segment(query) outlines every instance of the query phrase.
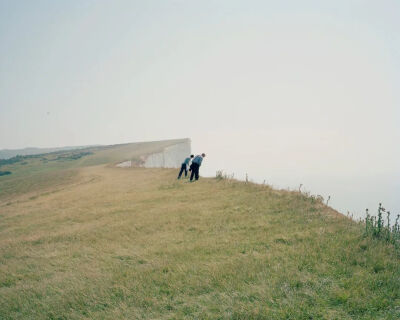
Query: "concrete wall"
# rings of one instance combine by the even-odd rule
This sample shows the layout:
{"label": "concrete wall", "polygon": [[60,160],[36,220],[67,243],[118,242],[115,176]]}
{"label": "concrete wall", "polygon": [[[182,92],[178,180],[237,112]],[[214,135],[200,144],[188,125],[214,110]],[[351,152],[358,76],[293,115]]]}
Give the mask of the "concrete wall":
{"label": "concrete wall", "polygon": [[191,152],[191,144],[189,139],[187,141],[180,143],[167,147],[160,153],[155,153],[150,155],[146,158],[143,166],[147,168],[179,168],[185,158],[189,156]]}

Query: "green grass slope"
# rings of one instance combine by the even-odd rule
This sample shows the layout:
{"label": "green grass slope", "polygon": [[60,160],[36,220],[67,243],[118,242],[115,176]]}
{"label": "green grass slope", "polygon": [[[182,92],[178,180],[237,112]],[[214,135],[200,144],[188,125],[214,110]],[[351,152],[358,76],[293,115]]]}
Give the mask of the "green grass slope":
{"label": "green grass slope", "polygon": [[176,171],[168,169],[119,168],[104,165],[78,167],[72,181],[55,186],[43,184],[41,192],[9,194],[7,200],[0,203],[0,319],[398,319],[400,315],[400,269],[398,252],[385,242],[363,237],[363,226],[351,221],[318,201],[298,192],[278,191],[265,186],[222,179],[202,179],[195,183],[176,181]]}
{"label": "green grass slope", "polygon": [[8,160],[8,162],[0,159],[0,171],[11,171],[12,175],[0,176],[0,201],[6,201],[11,197],[19,194],[36,193],[46,188],[51,187],[56,188],[66,184],[75,181],[78,171],[77,169],[88,166],[103,164],[112,164],[127,160],[140,161],[140,157],[150,154],[162,151],[164,148],[178,143],[187,141],[187,139],[178,139],[174,140],[169,140],[149,142],[132,143],[106,146],[99,146],[73,150],[66,150],[44,154],[26,156],[14,158],[14,162]]}

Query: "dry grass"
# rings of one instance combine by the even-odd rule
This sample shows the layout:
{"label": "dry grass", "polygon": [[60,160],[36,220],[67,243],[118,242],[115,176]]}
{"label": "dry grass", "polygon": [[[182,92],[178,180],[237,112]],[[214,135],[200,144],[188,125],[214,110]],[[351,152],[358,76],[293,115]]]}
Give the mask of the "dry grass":
{"label": "dry grass", "polygon": [[[9,202],[17,195],[24,194],[30,197],[35,197],[46,189],[53,191],[69,183],[76,181],[77,168],[104,164],[113,165],[118,162],[126,160],[131,160],[140,162],[140,158],[149,154],[160,152],[164,148],[178,143],[187,142],[188,139],[179,139],[175,140],[169,140],[111,145],[107,146],[91,147],[84,149],[63,151],[40,155],[28,156],[24,159],[11,165],[4,165],[0,166],[1,170],[9,170],[13,174],[0,177],[0,207],[3,202]],[[71,159],[70,155],[82,152],[90,154],[77,159]],[[62,155],[63,159],[57,159]]]}
{"label": "dry grass", "polygon": [[395,319],[399,317],[400,274],[398,257],[389,245],[381,242],[362,238],[362,226],[352,222],[316,201],[297,193],[273,190],[268,187],[225,180],[203,179],[195,183],[175,180],[177,172],[163,169],[124,169],[97,166],[78,169],[73,181],[58,189],[49,187],[33,197],[18,195],[0,206],[0,319],[7,319],[286,319]]}

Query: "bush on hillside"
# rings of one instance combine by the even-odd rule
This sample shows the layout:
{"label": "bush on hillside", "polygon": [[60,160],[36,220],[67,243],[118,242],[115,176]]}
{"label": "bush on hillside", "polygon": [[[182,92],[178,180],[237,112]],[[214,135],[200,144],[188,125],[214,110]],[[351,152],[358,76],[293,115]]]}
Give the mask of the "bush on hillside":
{"label": "bush on hillside", "polygon": [[18,155],[17,156],[7,159],[0,159],[0,167],[4,165],[8,165],[13,164],[20,161],[25,157]]}
{"label": "bush on hillside", "polygon": [[73,152],[71,153],[63,153],[59,155],[54,159],[53,159],[49,161],[66,160],[76,160],[81,158],[85,156],[93,154],[92,152],[76,152],[78,153]]}
{"label": "bush on hillside", "polygon": [[[390,217],[391,213],[384,208],[380,202],[379,204],[378,211],[378,215],[374,216],[370,215],[368,209],[366,209],[366,220],[365,218],[366,227],[365,234],[371,236],[375,238],[383,239],[390,243],[392,243],[396,248],[400,248],[400,228],[399,221],[400,215],[398,214],[395,221],[394,225],[390,225]],[[385,223],[385,219],[382,215],[386,213],[386,226]]]}

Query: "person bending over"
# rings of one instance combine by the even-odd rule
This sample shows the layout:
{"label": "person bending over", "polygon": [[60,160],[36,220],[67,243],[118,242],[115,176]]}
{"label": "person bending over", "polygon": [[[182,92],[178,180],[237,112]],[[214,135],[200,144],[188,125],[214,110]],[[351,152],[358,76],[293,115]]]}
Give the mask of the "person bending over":
{"label": "person bending over", "polygon": [[183,172],[185,172],[185,177],[187,177],[187,168],[189,165],[190,161],[194,156],[195,155],[190,155],[190,157],[185,158],[184,162],[182,163],[180,171],[177,179],[180,179]]}
{"label": "person bending over", "polygon": [[199,169],[202,163],[203,159],[206,156],[203,152],[201,155],[197,155],[192,161],[191,170],[190,180],[191,182],[193,181],[193,177],[195,177],[195,181],[199,179]]}

